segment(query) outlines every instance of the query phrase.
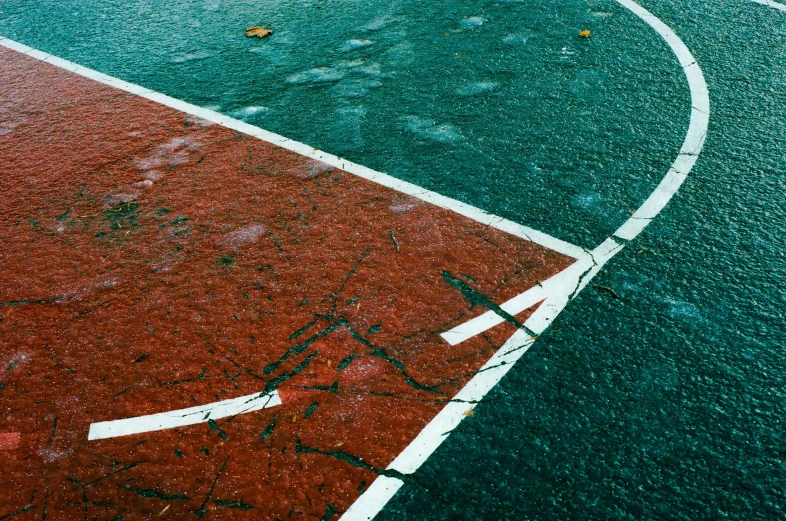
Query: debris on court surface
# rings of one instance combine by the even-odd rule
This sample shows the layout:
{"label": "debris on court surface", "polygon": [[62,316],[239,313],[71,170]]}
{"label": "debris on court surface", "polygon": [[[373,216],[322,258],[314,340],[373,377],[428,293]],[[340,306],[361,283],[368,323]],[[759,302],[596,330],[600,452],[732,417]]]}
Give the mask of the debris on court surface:
{"label": "debris on court surface", "polygon": [[256,26],[245,29],[245,37],[253,37],[264,38],[272,35],[273,31],[269,29],[263,27],[257,26]]}
{"label": "debris on court surface", "polygon": [[587,29],[583,30],[579,33],[579,36],[583,38],[587,38],[590,37],[591,33],[590,30],[585,30]]}

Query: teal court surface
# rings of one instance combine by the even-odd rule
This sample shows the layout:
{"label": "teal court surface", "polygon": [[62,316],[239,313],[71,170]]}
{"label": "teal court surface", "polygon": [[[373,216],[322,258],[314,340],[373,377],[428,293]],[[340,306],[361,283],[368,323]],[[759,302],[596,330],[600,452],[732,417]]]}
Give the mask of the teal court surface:
{"label": "teal court surface", "polygon": [[[611,519],[785,519],[786,511],[784,264],[786,204],[786,5],[766,0],[652,1],[472,1],[443,3],[327,1],[134,0],[126,2],[4,0],[0,10],[0,519],[342,519],[346,520]],[[267,39],[245,38],[244,28],[260,25],[274,30]]]}

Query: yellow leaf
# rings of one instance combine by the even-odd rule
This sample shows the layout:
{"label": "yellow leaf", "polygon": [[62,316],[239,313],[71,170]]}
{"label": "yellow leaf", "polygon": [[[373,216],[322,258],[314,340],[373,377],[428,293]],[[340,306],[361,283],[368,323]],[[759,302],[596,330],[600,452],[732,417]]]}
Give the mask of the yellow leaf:
{"label": "yellow leaf", "polygon": [[579,34],[580,37],[584,37],[585,38],[590,37],[591,32],[589,31],[591,30],[582,30]]}
{"label": "yellow leaf", "polygon": [[253,37],[255,36],[260,38],[264,38],[271,35],[273,31],[269,29],[262,27],[257,26],[253,27],[245,29],[245,37]]}
{"label": "yellow leaf", "polygon": [[463,416],[468,417],[474,417],[474,408],[470,408],[463,413]]}

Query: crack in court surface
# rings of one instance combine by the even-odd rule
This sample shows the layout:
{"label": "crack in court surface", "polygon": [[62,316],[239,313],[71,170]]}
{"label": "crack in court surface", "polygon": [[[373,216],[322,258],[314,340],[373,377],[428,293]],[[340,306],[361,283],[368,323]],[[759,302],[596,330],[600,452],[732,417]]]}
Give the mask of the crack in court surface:
{"label": "crack in court surface", "polygon": [[[284,518],[292,513],[317,519],[327,511],[344,512],[376,478],[402,476],[397,470],[384,470],[446,403],[466,408],[469,401],[453,397],[503,345],[517,326],[509,321],[453,347],[438,335],[569,267],[576,259],[452,211],[230,129],[126,93],[9,50],[0,50],[3,115],[15,119],[15,133],[0,136],[0,167],[11,174],[0,181],[11,202],[0,230],[6,238],[0,301],[41,301],[33,305],[5,306],[0,334],[19,350],[17,363],[4,378],[3,397],[10,403],[7,424],[21,433],[14,473],[20,496],[61,483],[66,492],[46,497],[49,515],[110,517],[125,514],[205,515],[212,508],[232,508],[235,516]],[[536,306],[509,317],[520,326]],[[39,106],[34,114],[24,109],[33,102]],[[59,287],[57,300],[45,292]]]}
{"label": "crack in court surface", "polygon": [[[21,470],[18,478],[36,493],[36,480],[61,480],[70,465],[86,476],[131,453],[148,457],[152,465],[127,465],[88,481],[68,475],[70,483],[101,483],[104,487],[75,487],[72,497],[54,498],[47,508],[64,511],[76,505],[85,511],[124,508],[152,514],[150,506],[123,493],[160,500],[150,476],[180,484],[185,510],[203,517],[217,487],[244,488],[247,498],[214,500],[214,506],[256,510],[264,502],[268,515],[300,514],[317,517],[346,511],[345,519],[371,518],[460,422],[467,404],[479,401],[622,245],[611,238],[590,252],[285,139],[202,111],[209,119],[197,119],[132,98],[9,51],[2,51],[6,110],[16,119],[14,137],[27,133],[27,145],[3,155],[15,173],[35,182],[45,164],[50,175],[34,198],[13,183],[4,187],[19,204],[8,213],[15,228],[9,250],[12,283],[2,301],[40,303],[46,310],[37,313],[24,305],[12,305],[0,325],[24,350],[28,373],[13,372],[6,390],[12,394],[11,422],[20,426],[22,449],[32,453],[43,440],[26,411],[40,409],[39,418],[53,418],[50,401],[58,412],[39,465]],[[265,389],[278,391],[286,407],[233,416],[220,424],[206,416],[207,430],[169,429],[132,443],[111,438],[86,448],[85,424],[95,417],[128,417],[128,411],[171,410],[171,404],[222,402],[225,381],[203,378],[207,366],[222,369],[227,359],[251,379],[228,378],[236,391],[270,373]],[[619,0],[661,34],[679,58],[690,84],[693,103],[690,131],[676,162],[657,190],[614,235],[624,243],[634,238],[674,195],[692,167],[705,139],[709,104],[701,71],[685,45],[659,20],[633,2]],[[43,128],[41,115],[19,111],[42,69],[60,79],[42,112],[51,127]],[[481,315],[475,304],[491,310],[503,322],[446,346],[437,333]],[[517,317],[496,302],[511,302],[553,278],[552,289]],[[81,74],[180,109],[190,106],[84,69]],[[68,404],[41,385],[57,367],[68,367],[77,376],[62,382]],[[313,326],[314,316],[340,325],[304,347],[290,343]],[[371,431],[387,435],[352,445],[363,457],[322,445]],[[110,139],[91,150],[75,150],[63,135],[93,142],[98,128]],[[257,438],[256,452],[267,454],[267,479],[261,462],[241,457],[250,445],[235,440]],[[172,475],[166,456],[188,460],[192,476]],[[266,144],[212,125],[210,118],[269,140]],[[328,475],[309,456],[331,456],[335,464]],[[436,387],[453,398],[446,404],[424,399]],[[61,286],[67,301],[53,301],[41,288]],[[224,459],[211,484],[194,476],[215,470],[215,457]],[[145,361],[145,370],[121,366],[124,357]],[[33,267],[18,261],[32,253],[45,261]],[[88,120],[76,124],[63,101]],[[32,144],[46,140],[54,145],[43,154]],[[272,502],[253,487],[276,490]],[[377,327],[373,343],[358,332]],[[400,212],[402,196],[390,187],[413,196]],[[52,170],[48,157],[67,158]],[[133,374],[143,385],[122,385]],[[394,393],[410,400],[384,400]]]}

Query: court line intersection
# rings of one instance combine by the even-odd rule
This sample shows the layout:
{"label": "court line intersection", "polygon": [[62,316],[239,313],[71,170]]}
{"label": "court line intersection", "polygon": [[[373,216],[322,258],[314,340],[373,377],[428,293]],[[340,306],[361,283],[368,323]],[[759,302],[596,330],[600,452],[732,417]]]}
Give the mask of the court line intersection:
{"label": "court line intersection", "polygon": [[[709,121],[710,107],[706,83],[698,63],[683,42],[669,27],[648,11],[630,0],[616,0],[657,32],[675,54],[688,82],[691,98],[690,123],[681,150],[666,175],[651,195],[614,234],[590,251],[460,202],[229,117],[100,73],[1,37],[1,46],[75,74],[124,91],[253,137],[466,217],[484,225],[536,244],[575,260],[564,269],[485,312],[453,327],[439,335],[450,345],[457,345],[510,320],[514,316],[534,307],[531,314],[502,345],[386,468],[387,472],[379,475],[341,517],[345,520],[371,520],[404,484],[402,477],[414,473],[464,419],[468,404],[478,403],[504,376],[565,307],[607,263],[644,229],[663,209],[687,178],[703,147]],[[91,426],[89,439],[93,440],[191,424],[286,403],[286,395],[280,397],[276,391],[269,395],[265,392],[177,411],[96,423]],[[247,400],[261,397],[268,400],[250,407]],[[210,409],[221,411],[207,417]],[[183,419],[184,414],[192,414],[188,420]]]}
{"label": "court line intersection", "polygon": [[[678,59],[689,85],[691,97],[691,113],[688,131],[677,158],[657,188],[623,225],[599,246],[590,252],[589,258],[582,259],[544,284],[550,291],[537,292],[534,288],[499,306],[514,312],[533,297],[546,296],[541,307],[523,324],[536,335],[542,333],[571,300],[576,296],[613,256],[623,249],[625,242],[633,240],[663,209],[684,182],[698,158],[706,138],[710,112],[710,101],[706,82],[697,61],[682,40],[662,21],[632,0],[617,0],[656,31],[667,43]],[[537,339],[519,328],[514,334],[461,392],[455,398],[468,401],[480,401],[504,376]],[[460,406],[450,403],[388,468],[407,474],[414,473],[460,423],[464,417]],[[381,475],[341,518],[346,521],[372,520],[403,485],[403,480]],[[442,335],[450,343],[457,343],[499,320],[489,312]]]}

